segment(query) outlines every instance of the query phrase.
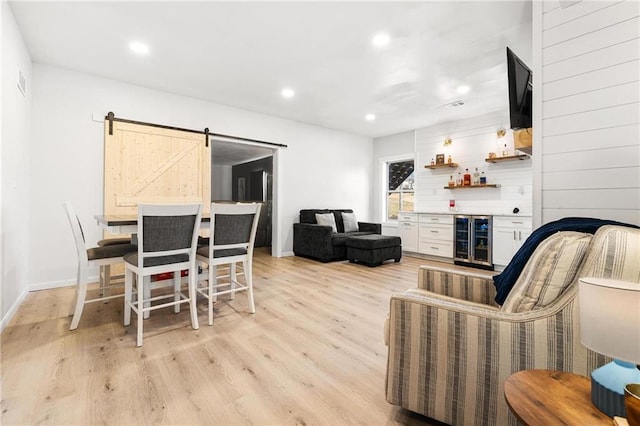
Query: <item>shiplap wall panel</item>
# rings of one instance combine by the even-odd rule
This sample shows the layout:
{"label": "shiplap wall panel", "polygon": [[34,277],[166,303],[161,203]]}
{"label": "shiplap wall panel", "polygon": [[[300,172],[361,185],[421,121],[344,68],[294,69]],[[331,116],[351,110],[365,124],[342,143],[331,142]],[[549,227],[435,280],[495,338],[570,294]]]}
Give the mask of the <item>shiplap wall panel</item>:
{"label": "shiplap wall panel", "polygon": [[[530,159],[494,164],[485,162],[489,152],[501,153],[504,143],[513,154],[513,136],[510,130],[504,138],[498,139],[496,133],[499,128],[509,128],[508,111],[501,111],[459,121],[441,124],[416,130],[416,157],[417,161],[416,188],[417,210],[424,212],[448,212],[449,199],[455,199],[458,211],[462,213],[487,214],[502,214],[509,213],[517,206],[524,216],[532,213],[532,163]],[[450,176],[456,177],[468,168],[472,174],[477,166],[479,172],[484,171],[489,183],[501,184],[500,188],[445,189]],[[437,153],[451,154],[454,162],[460,164],[458,169],[447,168],[429,169],[424,168]],[[453,141],[450,147],[444,147],[443,142],[449,136]]]}
{"label": "shiplap wall panel", "polygon": [[617,3],[613,3],[599,9],[599,13],[589,13],[558,26],[546,30],[543,35],[543,46],[546,47],[577,37],[589,32],[609,27],[614,25],[625,19],[632,19],[638,16],[634,3],[622,1]]}
{"label": "shiplap wall panel", "polygon": [[631,19],[626,19],[614,25],[602,28],[596,26],[590,31],[586,27],[584,33],[574,38],[566,39],[558,41],[554,39],[552,44],[544,48],[543,65],[546,65],[565,60],[568,58],[575,57],[617,44],[632,40],[636,38],[637,29],[640,24],[640,18],[635,17]]}
{"label": "shiplap wall panel", "polygon": [[640,90],[640,81],[633,82],[606,88],[555,99],[545,102],[545,107],[543,113],[543,119],[555,117],[622,105],[631,104],[638,102]]}
{"label": "shiplap wall panel", "polygon": [[546,172],[543,178],[543,184],[546,191],[558,190],[562,190],[568,187],[575,189],[601,189],[606,186],[608,182],[616,181],[619,188],[634,188],[636,178],[640,170],[638,167],[620,167],[618,168],[607,168],[599,169],[581,170]]}
{"label": "shiplap wall panel", "polygon": [[567,208],[588,209],[594,207],[594,198],[596,202],[595,207],[601,208],[606,206],[607,208],[625,210],[635,210],[640,212],[640,193],[634,188],[617,188],[616,192],[608,189],[593,188],[581,190],[573,189],[571,191],[555,190],[548,190],[543,193],[543,202],[549,205],[553,205],[559,208]]}
{"label": "shiplap wall panel", "polygon": [[[639,166],[640,160],[640,150],[638,145],[633,146],[629,146],[610,148],[608,147],[595,150],[588,150],[571,153],[565,153],[549,155],[545,155],[545,160],[543,164],[543,173],[570,170],[588,170],[606,168],[631,167],[635,167]],[[610,185],[616,185],[615,181],[606,183]]]}
{"label": "shiplap wall panel", "polygon": [[625,223],[639,224],[639,214],[637,210],[621,209],[615,209],[605,205],[600,206],[602,207],[590,207],[585,209],[573,208],[551,209],[545,209],[542,218],[542,222],[546,223],[566,217],[588,217],[613,220]]}
{"label": "shiplap wall panel", "polygon": [[542,82],[541,147],[535,151],[541,157],[541,186],[542,224],[566,216],[598,217],[640,224],[640,2],[628,0],[615,2],[580,1],[572,4],[561,1],[546,1],[542,9],[542,56]]}
{"label": "shiplap wall panel", "polygon": [[567,23],[580,17],[594,13],[620,2],[615,0],[610,2],[602,1],[576,1],[570,2],[566,1],[548,1],[544,2],[544,8],[545,18],[543,21],[543,28],[545,32],[557,26]]}
{"label": "shiplap wall panel", "polygon": [[561,153],[579,153],[590,150],[597,150],[602,149],[604,142],[608,147],[627,146],[634,146],[638,148],[637,141],[640,140],[640,127],[634,124],[629,125],[583,132],[578,132],[564,135],[552,136],[545,138],[545,155],[551,155]]}
{"label": "shiplap wall panel", "polygon": [[[572,95],[578,94],[629,83],[638,82],[640,74],[640,63],[637,58],[629,59],[629,55],[621,49],[621,60],[626,61],[621,63],[573,76],[560,78],[551,76],[551,80],[547,81],[543,87],[543,100],[548,101]],[[566,70],[563,70],[558,67],[559,72],[566,73]],[[640,44],[636,42],[639,47],[638,51],[640,52]]]}
{"label": "shiplap wall panel", "polygon": [[544,123],[543,136],[561,135],[583,131],[617,127],[632,124],[637,124],[640,120],[640,105],[637,101],[633,103],[579,113],[545,119]]}
{"label": "shiplap wall panel", "polygon": [[622,43],[613,45],[607,48],[605,53],[601,50],[593,51],[583,55],[569,58],[561,62],[545,65],[543,69],[543,78],[545,83],[577,75],[584,75],[591,72],[603,69],[638,59],[640,47],[640,43],[637,38]]}

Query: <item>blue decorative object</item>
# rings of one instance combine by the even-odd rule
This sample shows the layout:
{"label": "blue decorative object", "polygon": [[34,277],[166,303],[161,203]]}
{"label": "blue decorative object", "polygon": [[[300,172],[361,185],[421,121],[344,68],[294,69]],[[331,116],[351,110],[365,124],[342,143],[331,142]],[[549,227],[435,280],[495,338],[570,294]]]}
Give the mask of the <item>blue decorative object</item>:
{"label": "blue decorative object", "polygon": [[640,371],[634,364],[618,360],[613,361],[593,371],[591,375],[591,394],[593,404],[601,411],[611,417],[617,416],[626,417],[624,401],[624,386],[629,383],[640,383]]}

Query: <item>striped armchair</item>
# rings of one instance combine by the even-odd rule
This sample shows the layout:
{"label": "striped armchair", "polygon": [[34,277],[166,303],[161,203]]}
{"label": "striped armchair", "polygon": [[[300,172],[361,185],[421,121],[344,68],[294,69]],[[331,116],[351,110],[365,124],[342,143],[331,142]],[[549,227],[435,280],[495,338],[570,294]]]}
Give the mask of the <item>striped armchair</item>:
{"label": "striped armchair", "polygon": [[426,266],[420,267],[418,287],[392,297],[385,335],[388,348],[388,359],[386,381],[386,399],[390,403],[452,425],[517,425],[516,418],[510,413],[503,394],[503,384],[512,373],[526,369],[554,369],[585,375],[611,359],[588,350],[580,344],[577,295],[579,278],[588,276],[613,278],[640,283],[640,230],[619,226],[603,226],[594,235],[571,232],[560,232],[544,240],[528,262],[503,306],[496,306],[494,282],[482,275]]}

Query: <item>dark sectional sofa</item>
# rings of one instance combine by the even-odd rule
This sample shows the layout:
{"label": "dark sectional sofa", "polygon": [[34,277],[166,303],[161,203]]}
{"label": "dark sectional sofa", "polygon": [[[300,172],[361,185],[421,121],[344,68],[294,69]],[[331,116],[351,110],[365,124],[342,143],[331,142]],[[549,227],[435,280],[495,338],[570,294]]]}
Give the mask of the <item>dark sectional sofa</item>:
{"label": "dark sectional sofa", "polygon": [[[358,222],[359,231],[344,233],[344,224],[342,218],[342,212],[349,213],[353,213],[352,209],[305,209],[300,211],[300,223],[294,223],[294,233],[293,250],[296,256],[306,257],[318,260],[323,262],[327,262],[347,259],[347,248],[345,244],[348,238],[361,235],[377,234],[381,234],[381,224],[362,222]],[[317,225],[315,214],[317,213],[322,214],[333,213],[335,220],[338,233],[333,233],[330,226]]]}

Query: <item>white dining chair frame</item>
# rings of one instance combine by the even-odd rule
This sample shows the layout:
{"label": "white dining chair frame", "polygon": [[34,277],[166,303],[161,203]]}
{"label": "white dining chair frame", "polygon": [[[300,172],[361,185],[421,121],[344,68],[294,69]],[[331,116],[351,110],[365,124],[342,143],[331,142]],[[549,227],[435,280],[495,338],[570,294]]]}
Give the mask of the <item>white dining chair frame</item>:
{"label": "white dining chair frame", "polygon": [[[111,277],[110,265],[121,264],[124,262],[122,256],[89,260],[84,234],[80,221],[72,206],[68,201],[63,204],[71,227],[77,253],[78,261],[76,280],[76,289],[73,304],[72,302],[73,316],[69,329],[74,330],[78,327],[83,311],[85,304],[102,301],[106,301],[124,297],[124,293],[114,294],[110,294],[110,290],[114,288],[123,288],[123,281],[119,280],[112,284],[112,279],[121,279],[122,275]],[[89,289],[89,270],[94,266],[99,266],[99,287],[96,289]],[[99,291],[98,296],[90,299],[86,298],[89,291]]]}
{"label": "white dining chair frame", "polygon": [[[131,319],[131,310],[137,314],[137,346],[142,346],[143,338],[143,319],[150,311],[173,306],[175,314],[180,311],[180,304],[189,303],[192,326],[193,330],[199,328],[196,305],[196,294],[197,278],[196,259],[197,241],[202,213],[202,204],[178,204],[174,205],[138,204],[138,254],[137,266],[125,261],[125,296],[124,325],[129,326]],[[152,252],[144,252],[144,216],[183,216],[185,215],[195,215],[195,223],[190,247],[180,249]],[[174,276],[173,283],[174,290],[173,294],[151,297],[151,275],[173,272]],[[180,254],[188,254],[188,261],[148,267],[144,267],[145,259]],[[188,270],[188,296],[183,293],[181,287],[181,274],[182,270]],[[133,287],[134,275],[136,276],[136,301],[132,297],[134,293]],[[173,299],[172,301],[159,304],[152,303],[167,299]],[[142,283],[142,292],[139,288]]]}
{"label": "white dining chair frame", "polygon": [[[220,295],[230,294],[233,299],[236,292],[247,291],[250,312],[255,314],[255,304],[253,290],[253,280],[252,267],[255,238],[261,208],[261,204],[255,203],[211,203],[209,248],[207,257],[197,254],[197,260],[208,267],[199,277],[199,282],[207,280],[207,288],[198,286],[196,291],[208,300],[208,324],[213,326],[213,304]],[[249,241],[233,244],[215,245],[215,223],[217,215],[243,215],[254,214],[251,228]],[[215,250],[242,249],[246,250],[245,254],[214,258]],[[229,268],[229,273],[225,275],[217,275],[217,268],[226,264]],[[222,278],[229,278],[228,282],[221,283],[217,281]],[[242,272],[237,271],[237,264],[242,264]],[[240,275],[244,276],[244,284],[238,280]],[[227,286],[227,290],[219,290]]]}

